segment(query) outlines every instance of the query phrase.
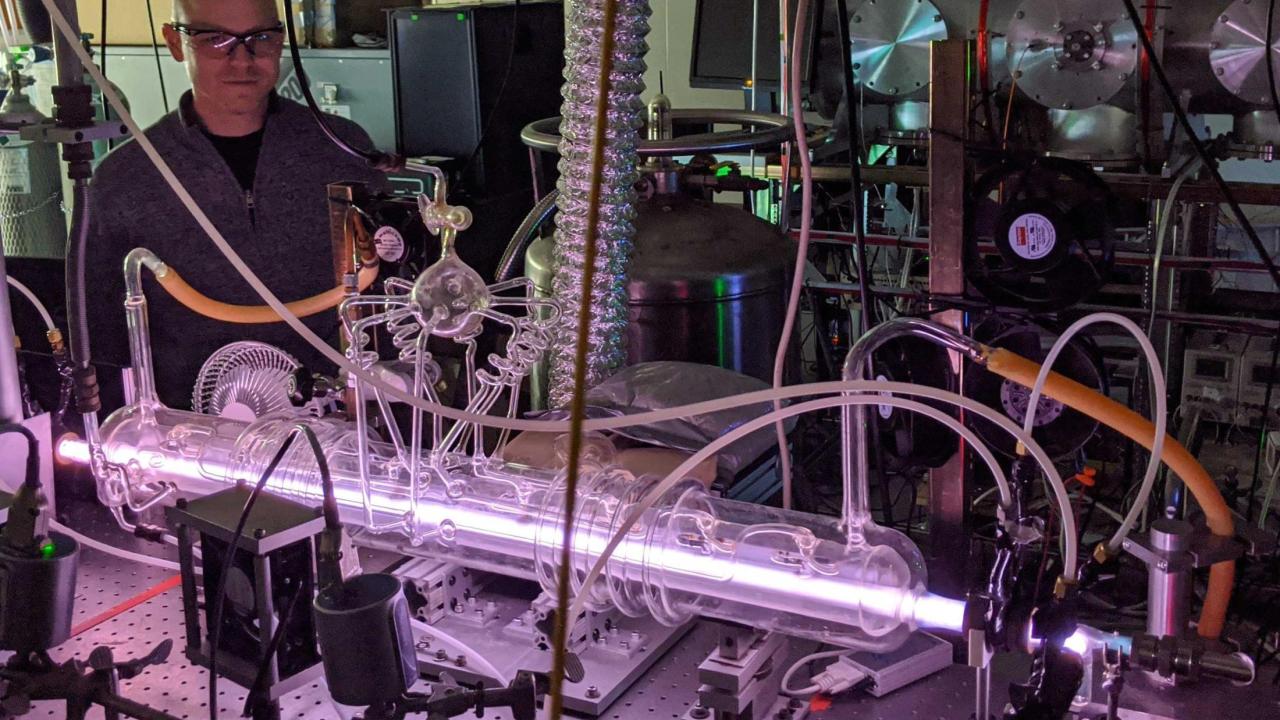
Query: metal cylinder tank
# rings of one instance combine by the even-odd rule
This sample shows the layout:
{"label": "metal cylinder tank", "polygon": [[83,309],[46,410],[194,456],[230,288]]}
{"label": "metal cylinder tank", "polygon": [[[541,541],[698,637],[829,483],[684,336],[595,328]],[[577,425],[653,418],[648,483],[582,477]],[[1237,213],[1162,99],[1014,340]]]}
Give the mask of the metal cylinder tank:
{"label": "metal cylinder tank", "polygon": [[[0,234],[3,238],[3,251],[8,257],[59,259],[65,257],[66,223],[62,207],[62,188],[57,145],[19,139],[16,133],[0,135]],[[0,127],[12,131],[46,120],[23,90],[31,81],[15,70],[10,73],[10,91],[0,107]]]}
{"label": "metal cylinder tank", "polygon": [[[777,227],[733,206],[709,202],[681,194],[659,195],[637,204],[634,246],[629,272],[628,293],[627,364],[658,360],[678,360],[720,366],[770,382],[773,356],[784,321],[787,281],[793,250]],[[550,292],[554,239],[543,238],[531,244],[525,259],[526,272],[542,295]],[[537,368],[530,384],[535,408],[546,398],[546,367]]]}

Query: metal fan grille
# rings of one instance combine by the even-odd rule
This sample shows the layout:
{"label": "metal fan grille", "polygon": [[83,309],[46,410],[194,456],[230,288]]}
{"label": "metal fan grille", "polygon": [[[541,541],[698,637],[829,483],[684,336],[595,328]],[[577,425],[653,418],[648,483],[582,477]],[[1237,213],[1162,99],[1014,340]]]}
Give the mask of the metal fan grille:
{"label": "metal fan grille", "polygon": [[251,341],[242,341],[227,345],[215,352],[202,366],[193,389],[192,407],[197,412],[210,414],[215,395],[237,369],[244,368],[250,371],[280,371],[290,378],[302,365],[287,352],[266,343]]}

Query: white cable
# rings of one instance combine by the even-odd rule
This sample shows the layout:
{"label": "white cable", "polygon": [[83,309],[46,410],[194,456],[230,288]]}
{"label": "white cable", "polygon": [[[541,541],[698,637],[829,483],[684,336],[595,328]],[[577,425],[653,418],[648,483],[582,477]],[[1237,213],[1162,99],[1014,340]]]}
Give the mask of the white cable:
{"label": "white cable", "polygon": [[821,692],[821,688],[815,683],[805,688],[796,690],[790,687],[790,682],[793,676],[802,668],[815,661],[830,658],[836,658],[850,654],[853,650],[844,649],[816,652],[798,659],[784,674],[780,684],[780,693],[792,697],[804,697]]}
{"label": "white cable", "polygon": [[1177,203],[1177,197],[1184,183],[1199,170],[1202,163],[1198,157],[1192,159],[1178,174],[1169,191],[1157,225],[1155,248],[1153,252],[1151,295],[1152,305],[1148,321],[1148,328],[1153,331],[1158,305],[1156,301],[1159,290],[1159,278],[1164,252],[1164,248],[1171,216],[1175,214]]}
{"label": "white cable", "polygon": [[454,651],[461,653],[466,656],[468,665],[474,665],[476,669],[489,676],[501,685],[505,687],[509,682],[508,678],[493,665],[489,660],[462,641],[443,631],[439,627],[427,624],[417,619],[411,619],[412,626],[419,632],[452,647]]}
{"label": "white cable", "polygon": [[1167,409],[1166,382],[1159,358],[1151,342],[1137,325],[1127,318],[1113,313],[1096,313],[1087,316],[1072,324],[1056,341],[1046,358],[1037,377],[1030,396],[1023,431],[1029,435],[1034,425],[1038,403],[1052,366],[1069,341],[1084,328],[1095,324],[1114,323],[1132,334],[1146,357],[1155,401],[1154,419],[1155,431],[1148,465],[1137,498],[1108,544],[1108,549],[1114,552],[1119,549],[1145,507],[1161,464],[1167,425]]}
{"label": "white cable", "polygon": [[51,315],[46,307],[29,287],[8,274],[6,278],[9,284],[29,301],[37,311],[45,325],[47,330],[55,330],[56,326]]}
{"label": "white cable", "polygon": [[49,521],[49,527],[76,540],[81,544],[108,555],[127,561],[151,566],[173,572],[180,572],[180,566],[176,562],[128,551],[87,536],[56,521]]}
{"label": "white cable", "polygon": [[[747,422],[709,444],[684,461],[636,502],[589,570],[580,586],[589,589],[600,576],[607,562],[642,516],[699,464],[726,446],[771,423],[808,412],[836,407],[882,404],[919,413],[943,423],[961,435],[988,464],[1004,494],[1008,489],[1000,465],[981,442],[957,419],[930,406],[891,395],[853,395],[809,401],[771,412]],[[1003,414],[969,399],[949,392],[923,386],[885,382],[867,384],[891,392],[902,392],[947,402],[990,421],[1016,438],[1038,463],[1054,488],[1062,524],[1064,575],[1075,577],[1078,549],[1074,513],[1065,486],[1052,460],[1037,442]],[[582,610],[589,592],[581,592],[574,598],[568,617],[576,617]]]}
{"label": "white cable", "polygon": [[[801,165],[801,204],[800,233],[785,319],[775,356],[773,371],[773,388],[781,388],[784,382],[784,374],[790,342],[799,308],[811,231],[812,195],[812,166],[806,134],[801,93],[801,54],[809,0],[799,0],[796,9],[796,18],[792,44],[787,61],[787,81],[796,146]],[[783,508],[791,509],[792,504],[792,468],[784,422],[779,421],[775,428],[778,444]],[[790,193],[790,177],[783,177],[783,193]],[[774,401],[775,411],[781,408],[780,401]]]}

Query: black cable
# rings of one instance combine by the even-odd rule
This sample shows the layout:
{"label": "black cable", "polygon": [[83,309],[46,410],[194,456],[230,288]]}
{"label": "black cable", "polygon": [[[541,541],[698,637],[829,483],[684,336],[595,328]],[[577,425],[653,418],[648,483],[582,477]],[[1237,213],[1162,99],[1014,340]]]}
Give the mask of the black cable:
{"label": "black cable", "polygon": [[[86,257],[90,224],[90,211],[87,181],[76,180],[73,190],[74,198],[71,223],[72,233],[67,259],[66,281],[69,346],[73,364],[77,371],[82,372],[90,368],[91,360],[86,291]],[[83,412],[89,408],[85,405],[79,409]],[[80,398],[83,405],[85,399]]]}
{"label": "black cable", "polygon": [[517,49],[520,29],[519,23],[521,0],[515,0],[513,9],[512,26],[512,36],[506,65],[493,106],[490,111],[476,144],[457,175],[462,178],[473,164],[484,144],[491,128],[494,119],[498,114],[502,104],[513,67]]}
{"label": "black cable", "polygon": [[40,465],[39,444],[37,438],[31,430],[22,425],[5,423],[0,426],[0,435],[13,434],[23,435],[27,442],[28,450],[25,465],[24,485],[34,489],[40,489],[39,469]]}
{"label": "black cable", "polygon": [[208,702],[211,720],[218,720],[218,702],[217,683],[218,679],[217,662],[218,647],[221,637],[221,625],[224,612],[228,578],[235,558],[238,542],[243,534],[249,515],[271,476],[300,433],[296,426],[287,436],[250,493],[241,512],[226,551],[220,574],[217,579],[217,587],[210,608],[210,626],[208,630],[210,645],[209,653],[210,675],[208,694]]}
{"label": "black cable", "polygon": [[334,529],[341,528],[341,522],[330,470],[325,454],[316,434],[309,426],[300,423],[293,428],[305,437],[311,450],[316,463],[321,482],[323,496],[322,509],[327,528]]}
{"label": "black cable", "polygon": [[248,690],[242,712],[242,717],[250,717],[256,704],[264,697],[264,687],[270,668],[271,660],[278,652],[289,622],[307,586],[307,583],[299,583],[298,587],[278,620],[276,629],[271,638],[256,671],[254,680]]}
{"label": "black cable", "polygon": [[846,101],[846,129],[849,145],[849,161],[852,185],[852,197],[853,223],[856,245],[860,302],[863,308],[862,327],[864,333],[875,325],[875,310],[867,267],[866,240],[863,225],[863,184],[861,172],[862,149],[859,140],[860,129],[856,112],[848,12],[846,0],[837,0],[842,61],[844,90]]}
{"label": "black cable", "polygon": [[107,0],[102,0],[101,5],[100,31],[99,48],[99,66],[104,78],[107,78],[107,59],[106,55],[107,35]]}
{"label": "black cable", "polygon": [[[1237,221],[1262,261],[1276,286],[1280,289],[1280,271],[1237,201],[1230,187],[1222,176],[1216,163],[1193,128],[1176,92],[1168,78],[1150,39],[1145,32],[1136,32],[1150,61],[1151,66],[1177,119],[1178,124],[1185,133],[1210,174]],[[1122,0],[1135,29],[1144,26],[1132,0]]]}
{"label": "black cable", "polygon": [[152,0],[146,0],[146,7],[148,20],[150,31],[157,74],[165,113],[168,114],[170,110],[165,83],[159,48],[161,46],[155,40],[155,33],[156,29],[155,24],[152,4]]}
{"label": "black cable", "polygon": [[339,149],[353,156],[364,160],[375,169],[385,171],[393,171],[403,168],[402,158],[376,150],[359,150],[337,135],[330,126],[311,91],[308,78],[303,66],[296,37],[292,0],[284,0],[284,13],[291,58],[300,87],[308,106],[321,130]]}
{"label": "black cable", "polygon": [[1280,93],[1277,89],[1277,81],[1275,73],[1274,41],[1275,21],[1275,16],[1277,5],[1277,0],[1270,0],[1266,19],[1265,42],[1265,60],[1270,94],[1273,110],[1277,116],[1277,120],[1280,121]]}

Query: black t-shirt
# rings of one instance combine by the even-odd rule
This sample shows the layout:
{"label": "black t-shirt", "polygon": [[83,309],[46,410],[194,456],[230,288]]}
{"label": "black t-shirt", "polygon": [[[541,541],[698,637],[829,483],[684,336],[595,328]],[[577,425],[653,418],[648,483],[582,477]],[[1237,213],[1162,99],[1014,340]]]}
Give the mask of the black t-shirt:
{"label": "black t-shirt", "polygon": [[233,137],[217,136],[206,131],[206,135],[228,165],[243,190],[250,191],[253,187],[257,162],[262,143],[265,128],[248,135]]}

